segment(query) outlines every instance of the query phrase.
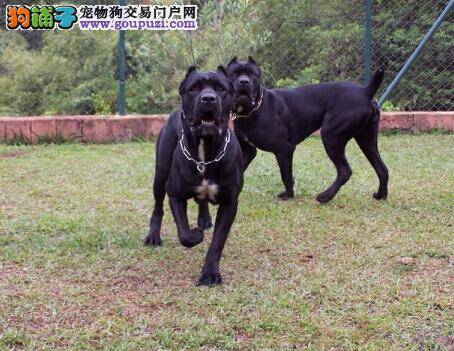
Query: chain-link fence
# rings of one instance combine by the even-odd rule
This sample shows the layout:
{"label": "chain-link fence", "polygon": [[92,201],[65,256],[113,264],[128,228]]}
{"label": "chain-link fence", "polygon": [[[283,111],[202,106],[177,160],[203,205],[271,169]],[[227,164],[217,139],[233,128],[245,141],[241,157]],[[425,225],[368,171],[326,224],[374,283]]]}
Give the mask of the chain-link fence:
{"label": "chain-link fence", "polygon": [[[244,59],[251,53],[261,66],[267,87],[287,87],[332,80],[352,80],[363,83],[365,74],[364,62],[365,0],[200,0],[191,2],[199,6],[198,30],[193,32],[169,31],[165,32],[131,31],[126,32],[126,113],[170,113],[179,103],[178,86],[188,65],[195,63],[202,69],[215,69],[218,64],[225,64],[234,56]],[[118,112],[118,31],[82,31],[74,29],[70,31],[55,31],[1,32],[0,40],[0,114],[16,115],[47,114],[109,114]],[[374,0],[372,28],[372,70],[382,66],[386,71],[385,81],[376,97],[379,97],[401,68],[431,25],[447,4],[448,0]],[[454,26],[452,10],[386,103],[383,109],[404,110],[454,110],[454,94],[452,81],[454,44]],[[111,1],[72,1],[77,4],[115,3]],[[170,0],[163,3],[180,3],[184,0]],[[133,3],[151,3],[144,0]],[[34,1],[21,1],[28,4]]]}
{"label": "chain-link fence", "polygon": [[[293,15],[282,22],[278,30],[273,32],[268,42],[258,49],[257,54],[265,69],[267,83],[271,86],[290,86],[321,81],[347,79],[361,82],[364,78],[364,59],[365,1],[355,1],[330,8],[318,6],[310,13],[303,6],[292,9]],[[386,69],[386,78],[377,95],[377,99],[400,70],[430,27],[447,4],[447,0],[429,0],[387,1],[374,1],[372,28],[372,70],[382,67]],[[451,14],[434,35],[386,103],[384,109],[403,110],[454,110],[454,95],[452,74],[454,70],[454,27]]]}
{"label": "chain-link fence", "polygon": [[[380,90],[380,95],[383,91],[400,70],[431,26],[449,2],[445,0],[422,0],[397,1],[374,1],[373,14],[373,42],[372,59],[374,66],[385,67],[387,72],[385,81]],[[387,103],[387,107],[399,110],[454,110],[454,87],[453,83],[454,61],[454,33],[453,10],[430,40],[390,97]],[[394,13],[391,18],[390,13]]]}

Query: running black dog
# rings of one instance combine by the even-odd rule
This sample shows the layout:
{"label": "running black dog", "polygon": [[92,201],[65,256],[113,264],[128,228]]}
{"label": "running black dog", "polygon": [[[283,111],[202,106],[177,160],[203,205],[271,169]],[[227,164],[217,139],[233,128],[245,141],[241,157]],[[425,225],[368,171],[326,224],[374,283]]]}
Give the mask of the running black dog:
{"label": "running black dog", "polygon": [[[203,242],[204,230],[212,226],[211,219],[208,208],[208,202],[219,205],[215,223],[214,234],[198,284],[211,286],[222,283],[219,266],[222,251],[237,211],[238,199],[243,183],[242,152],[236,136],[227,126],[232,107],[233,87],[227,77],[224,66],[219,66],[217,72],[198,72],[193,65],[188,71],[178,90],[182,98],[182,108],[172,114],[158,136],[156,155],[156,167],[153,187],[155,202],[155,206],[150,222],[149,234],[145,239],[145,245],[156,246],[161,245],[160,231],[163,214],[163,202],[167,191],[173,216],[177,227],[179,240],[182,245],[189,248]],[[190,230],[187,214],[187,201],[193,197],[199,206],[198,227]]]}
{"label": "running black dog", "polygon": [[244,169],[246,169],[257,153],[256,148],[274,153],[278,163],[285,191],[278,196],[285,200],[294,197],[294,181],[292,169],[293,156],[296,145],[321,127],[322,140],[326,151],[337,169],[337,178],[331,186],[317,196],[317,200],[322,203],[331,200],[348,180],[352,172],[345,156],[345,148],[348,141],[354,138],[374,169],[379,179],[378,193],[374,193],[374,199],[383,199],[387,198],[388,170],[380,156],[377,145],[377,140],[380,111],[373,97],[383,79],[384,70],[377,70],[368,86],[363,86],[350,82],[330,82],[299,87],[292,89],[267,89],[262,85],[260,68],[250,56],[246,62],[239,62],[236,57],[227,65],[227,73],[235,88],[234,107],[234,127],[243,151]]}

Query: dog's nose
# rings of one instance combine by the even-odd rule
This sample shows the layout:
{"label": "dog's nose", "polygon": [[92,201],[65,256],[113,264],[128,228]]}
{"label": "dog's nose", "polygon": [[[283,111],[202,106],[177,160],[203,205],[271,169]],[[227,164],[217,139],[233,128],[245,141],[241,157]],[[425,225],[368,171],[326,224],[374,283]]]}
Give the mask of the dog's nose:
{"label": "dog's nose", "polygon": [[246,78],[241,78],[239,82],[241,86],[242,85],[246,85],[245,86],[250,84],[250,80]]}
{"label": "dog's nose", "polygon": [[217,99],[216,95],[211,93],[206,93],[208,94],[204,94],[201,98],[201,102],[204,103],[208,104],[209,103],[215,103]]}

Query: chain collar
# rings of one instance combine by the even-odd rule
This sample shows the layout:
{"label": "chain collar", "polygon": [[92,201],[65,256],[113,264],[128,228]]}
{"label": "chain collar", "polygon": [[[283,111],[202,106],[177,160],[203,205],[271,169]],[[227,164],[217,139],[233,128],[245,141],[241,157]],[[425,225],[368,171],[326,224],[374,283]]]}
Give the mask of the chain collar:
{"label": "chain collar", "polygon": [[235,120],[239,118],[246,118],[250,116],[253,113],[259,109],[261,105],[263,100],[264,90],[263,88],[261,91],[261,96],[258,103],[256,107],[250,111],[247,115],[239,115],[235,113],[231,112],[232,120]]}
{"label": "chain collar", "polygon": [[182,130],[182,135],[180,141],[180,147],[184,156],[190,161],[196,164],[197,169],[200,173],[204,173],[205,170],[207,165],[218,162],[224,157],[226,153],[226,149],[230,141],[230,137],[231,137],[229,128],[228,130],[227,128],[227,135],[226,135],[224,148],[220,151],[216,158],[210,161],[206,162],[202,161],[198,161],[193,158],[192,158],[190,153],[187,149],[184,144],[184,130]]}

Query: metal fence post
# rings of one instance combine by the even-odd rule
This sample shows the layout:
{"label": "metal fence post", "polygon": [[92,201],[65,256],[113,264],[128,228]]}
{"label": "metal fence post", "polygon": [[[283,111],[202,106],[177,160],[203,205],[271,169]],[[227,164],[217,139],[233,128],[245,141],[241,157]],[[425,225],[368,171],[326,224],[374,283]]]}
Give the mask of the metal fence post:
{"label": "metal fence post", "polygon": [[378,102],[379,106],[383,104],[401,80],[409,68],[416,59],[425,46],[428,41],[433,34],[438,28],[452,8],[454,4],[454,0],[449,0],[447,5],[440,15],[426,34],[410,57],[397,75],[392,82],[388,87]]}
{"label": "metal fence post", "polygon": [[[119,115],[125,115],[126,96],[125,95],[125,78],[126,80],[125,73],[125,31],[120,29],[119,36],[119,89],[118,100],[119,98],[118,109]],[[119,0],[119,6],[126,6],[126,0]]]}
{"label": "metal fence post", "polygon": [[364,76],[364,84],[368,84],[371,74],[371,67],[372,45],[372,0],[366,0],[365,13],[365,38],[364,36],[365,44],[365,56],[364,67],[365,71]]}

